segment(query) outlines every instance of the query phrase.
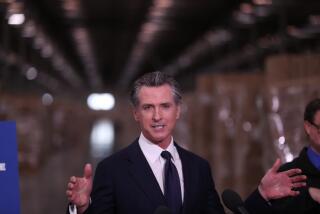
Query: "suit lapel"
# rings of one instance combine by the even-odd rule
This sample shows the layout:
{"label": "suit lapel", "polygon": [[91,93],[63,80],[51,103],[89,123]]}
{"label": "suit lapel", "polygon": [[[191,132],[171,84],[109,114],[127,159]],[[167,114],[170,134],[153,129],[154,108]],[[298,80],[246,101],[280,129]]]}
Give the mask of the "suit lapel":
{"label": "suit lapel", "polygon": [[150,202],[154,203],[156,207],[160,205],[165,205],[165,200],[159,185],[153,173],[151,168],[148,163],[139,146],[138,141],[135,141],[128,152],[129,168],[130,173],[137,184],[145,194],[150,200]]}
{"label": "suit lapel", "polygon": [[192,160],[188,157],[188,153],[181,148],[181,147],[176,144],[175,144],[177,148],[181,160],[184,182],[184,196],[183,209],[183,213],[188,213],[188,210],[193,210],[190,208],[194,207],[192,205],[195,200],[192,196],[196,195],[195,192],[196,192],[197,184],[197,175],[191,170],[194,169]]}

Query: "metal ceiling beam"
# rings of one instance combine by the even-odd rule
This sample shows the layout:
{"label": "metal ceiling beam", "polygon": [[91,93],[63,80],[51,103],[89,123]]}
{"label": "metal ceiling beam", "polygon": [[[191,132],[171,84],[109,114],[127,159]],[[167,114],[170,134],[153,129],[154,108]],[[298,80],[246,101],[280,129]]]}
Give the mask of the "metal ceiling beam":
{"label": "metal ceiling beam", "polygon": [[167,19],[168,14],[169,15],[170,11],[174,6],[174,0],[154,0],[153,5],[151,6],[147,15],[147,21],[143,24],[137,37],[137,41],[134,46],[132,51],[130,54],[126,64],[121,78],[119,84],[120,88],[126,88],[130,83],[139,73],[141,67],[149,53],[152,49],[156,38],[160,37],[162,31],[166,30],[169,26]]}

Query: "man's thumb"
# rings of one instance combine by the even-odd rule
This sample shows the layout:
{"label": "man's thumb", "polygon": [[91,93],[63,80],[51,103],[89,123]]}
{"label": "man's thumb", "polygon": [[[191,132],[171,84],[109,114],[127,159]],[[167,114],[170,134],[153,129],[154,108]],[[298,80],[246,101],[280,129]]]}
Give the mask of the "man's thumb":
{"label": "man's thumb", "polygon": [[83,176],[87,179],[91,179],[92,177],[92,165],[88,163],[84,166],[84,172]]}
{"label": "man's thumb", "polygon": [[280,158],[277,158],[271,169],[273,172],[277,172],[279,169],[281,165],[281,161]]}

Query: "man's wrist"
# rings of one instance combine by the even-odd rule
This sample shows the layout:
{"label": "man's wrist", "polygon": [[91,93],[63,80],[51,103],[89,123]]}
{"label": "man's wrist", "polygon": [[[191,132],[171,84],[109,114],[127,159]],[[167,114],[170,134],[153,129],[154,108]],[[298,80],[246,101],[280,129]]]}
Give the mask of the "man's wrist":
{"label": "man's wrist", "polygon": [[85,212],[89,206],[88,204],[80,207],[77,206],[77,214],[81,214]]}
{"label": "man's wrist", "polygon": [[260,183],[258,187],[258,190],[263,199],[268,202],[269,200],[269,199],[266,194],[264,190],[263,191],[262,183]]}
{"label": "man's wrist", "polygon": [[85,212],[87,210],[91,203],[91,198],[89,198],[89,201],[85,204],[80,206],[76,206],[77,208],[77,214],[81,214]]}
{"label": "man's wrist", "polygon": [[258,189],[258,191],[261,196],[269,206],[272,206],[272,203],[271,202],[264,191],[263,192],[262,184],[259,184]]}

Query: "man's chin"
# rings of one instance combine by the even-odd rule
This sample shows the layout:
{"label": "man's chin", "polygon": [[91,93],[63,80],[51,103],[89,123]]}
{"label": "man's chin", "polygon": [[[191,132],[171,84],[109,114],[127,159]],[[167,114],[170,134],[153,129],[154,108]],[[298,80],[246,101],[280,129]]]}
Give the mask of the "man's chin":
{"label": "man's chin", "polygon": [[160,144],[164,142],[164,139],[162,138],[153,138],[152,141],[154,144]]}
{"label": "man's chin", "polygon": [[153,143],[158,145],[161,144],[165,143],[165,142],[167,138],[168,137],[160,136],[155,136],[157,137],[152,137],[150,141],[153,142]]}

